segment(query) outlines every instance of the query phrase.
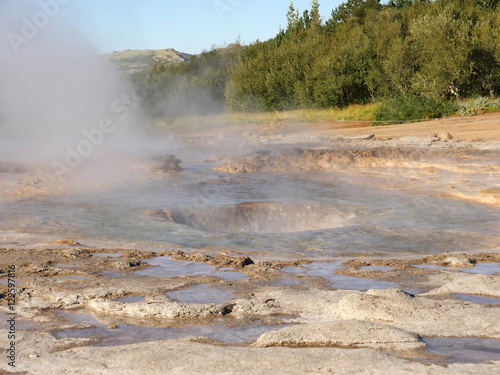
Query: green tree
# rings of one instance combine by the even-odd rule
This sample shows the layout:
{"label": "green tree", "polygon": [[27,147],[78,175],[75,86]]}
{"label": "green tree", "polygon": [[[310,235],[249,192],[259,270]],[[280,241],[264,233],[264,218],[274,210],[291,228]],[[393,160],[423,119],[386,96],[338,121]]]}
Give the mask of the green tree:
{"label": "green tree", "polygon": [[388,7],[393,8],[399,9],[407,7],[411,7],[409,6],[413,5],[413,0],[389,0],[389,2],[387,4]]}
{"label": "green tree", "polygon": [[321,24],[321,18],[319,10],[320,5],[318,0],[312,0],[310,5],[311,5],[310,17],[311,19],[311,25],[313,25],[313,27],[319,27]]}
{"label": "green tree", "polygon": [[346,22],[352,20],[359,23],[363,23],[364,18],[369,10],[381,10],[382,6],[379,0],[349,0],[343,3],[333,10],[331,14],[331,18],[327,21],[327,25],[331,30],[335,28],[335,26],[342,22]]}
{"label": "green tree", "polygon": [[496,96],[500,90],[500,10],[495,12],[488,12],[483,14],[473,32],[473,39],[474,47],[471,53],[471,59],[473,63],[474,86],[471,89],[470,95],[488,95],[492,97]]}
{"label": "green tree", "polygon": [[293,2],[291,2],[287,13],[287,29],[292,30],[296,29],[298,27],[299,19],[299,15],[298,10],[295,10]]}
{"label": "green tree", "polygon": [[389,97],[398,94],[405,94],[411,90],[411,81],[417,67],[415,61],[415,52],[408,40],[408,12],[396,9],[385,9],[378,12],[371,12],[366,16],[364,26],[364,31],[370,40],[370,55],[369,64],[365,79],[373,100]]}
{"label": "green tree", "polygon": [[477,4],[481,7],[488,10],[494,10],[497,8],[499,1],[500,0],[475,0],[476,4]]}
{"label": "green tree", "polygon": [[327,53],[315,66],[314,83],[314,102],[316,107],[342,107],[352,103],[364,103],[370,101],[370,94],[365,79],[370,52],[370,42],[360,25],[352,27],[346,25],[330,42],[326,49]]}
{"label": "green tree", "polygon": [[471,79],[473,71],[473,64],[471,60],[471,54],[473,46],[471,38],[471,32],[474,26],[472,21],[454,16],[452,11],[445,11],[433,16],[428,14],[421,17],[413,23],[410,30],[411,34],[410,41],[418,52],[416,63],[419,67],[413,82],[414,89],[421,93],[436,97],[451,96],[458,99],[463,96],[465,88]]}

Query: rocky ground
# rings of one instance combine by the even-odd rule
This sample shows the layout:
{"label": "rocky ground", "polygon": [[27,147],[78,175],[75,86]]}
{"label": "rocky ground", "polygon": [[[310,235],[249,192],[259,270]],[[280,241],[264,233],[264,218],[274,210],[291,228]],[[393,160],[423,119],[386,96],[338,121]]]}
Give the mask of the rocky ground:
{"label": "rocky ground", "polygon": [[[398,258],[356,257],[352,258],[279,260],[254,257],[215,249],[204,251],[157,243],[132,243],[85,238],[63,239],[47,233],[34,235],[20,231],[0,232],[0,317],[0,344],[9,349],[12,327],[7,321],[15,311],[16,322],[14,343],[15,367],[9,366],[8,351],[0,359],[0,374],[309,374],[352,373],[491,374],[500,372],[500,250],[497,238],[492,238],[490,251],[449,252],[431,256],[403,256]],[[500,204],[499,142],[482,142],[479,132],[466,139],[449,130],[437,132],[434,123],[424,134],[395,137],[393,128],[336,130],[332,132],[321,127],[306,134],[277,127],[236,133],[187,135],[176,140],[180,145],[213,150],[219,170],[230,173],[302,171],[344,171],[351,178],[366,178],[389,189],[409,189],[430,195],[477,201],[494,207]],[[42,195],[65,194],[76,182],[47,173],[42,167],[3,162],[0,166],[2,200]],[[181,172],[180,160],[169,154],[137,161],[135,168],[156,174]],[[157,210],[149,214],[171,220],[191,220],[188,213]],[[9,281],[15,281],[15,303],[9,294]],[[250,207],[225,207],[238,213]]]}
{"label": "rocky ground", "polygon": [[[280,261],[259,261],[242,256],[210,255],[192,250],[162,249],[155,251],[84,246],[72,240],[60,240],[53,243],[41,242],[35,249],[0,249],[2,280],[8,280],[9,264],[16,264],[16,371],[4,361],[0,364],[2,373],[46,374],[227,373],[380,373],[389,370],[395,373],[496,373],[500,368],[499,353],[477,363],[455,363],[458,359],[434,353],[426,342],[427,338],[457,338],[500,339],[498,319],[500,312],[500,252],[434,255],[422,258],[392,259],[352,259],[335,263],[327,278],[301,272],[309,267],[312,260]],[[197,336],[149,342],[148,333],[141,337],[131,337],[128,345],[113,344],[113,337],[131,325],[160,329],[218,325],[222,331],[237,327],[266,327],[262,334],[236,341]],[[169,296],[172,292],[187,291],[200,285],[231,293],[229,299],[222,303],[185,303]],[[195,274],[185,275],[161,277],[145,271],[160,267],[151,262],[160,259],[178,262],[177,269],[196,264],[211,266],[213,271],[201,276]],[[343,276],[395,283],[396,287],[387,289],[351,290],[335,289],[327,281]],[[8,318],[7,293],[8,286],[2,283],[0,290],[4,322]],[[94,317],[95,323],[83,323],[71,317],[80,314]],[[463,297],[487,297],[497,303],[471,302]],[[85,335],[85,331],[100,328],[100,336]],[[9,330],[4,328],[0,333],[4,347]],[[478,272],[485,267],[493,272],[469,273],[477,268]],[[237,273],[243,277],[225,277]],[[331,262],[323,261],[326,270]]]}

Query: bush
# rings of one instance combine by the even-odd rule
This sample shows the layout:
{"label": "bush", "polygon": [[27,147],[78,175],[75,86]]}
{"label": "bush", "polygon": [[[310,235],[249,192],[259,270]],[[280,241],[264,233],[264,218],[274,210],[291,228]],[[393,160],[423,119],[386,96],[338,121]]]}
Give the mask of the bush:
{"label": "bush", "polygon": [[455,113],[458,109],[457,105],[453,102],[441,100],[415,95],[401,95],[385,101],[375,110],[375,119],[380,122],[386,122],[386,124],[394,124],[406,122],[415,122],[433,118],[438,118]]}
{"label": "bush", "polygon": [[492,99],[494,100],[490,100],[489,104],[489,108],[490,107],[495,110],[500,109],[500,99]]}
{"label": "bush", "polygon": [[496,110],[500,108],[500,99],[489,99],[485,97],[479,97],[471,101],[459,104],[459,111],[460,115],[465,116],[471,116],[483,114],[487,110]]}

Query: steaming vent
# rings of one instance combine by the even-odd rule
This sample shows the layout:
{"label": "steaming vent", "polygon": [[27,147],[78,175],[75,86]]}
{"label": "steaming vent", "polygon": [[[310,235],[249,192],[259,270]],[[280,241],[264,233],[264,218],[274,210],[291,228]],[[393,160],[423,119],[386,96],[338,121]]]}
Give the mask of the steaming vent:
{"label": "steaming vent", "polygon": [[188,209],[164,210],[152,210],[145,213],[146,215],[159,218],[198,229],[206,232],[225,233],[286,233],[326,229],[340,227],[350,215],[332,207],[323,206],[315,203],[300,203],[292,202],[288,203],[270,202],[246,202],[234,205],[210,208],[204,210]]}

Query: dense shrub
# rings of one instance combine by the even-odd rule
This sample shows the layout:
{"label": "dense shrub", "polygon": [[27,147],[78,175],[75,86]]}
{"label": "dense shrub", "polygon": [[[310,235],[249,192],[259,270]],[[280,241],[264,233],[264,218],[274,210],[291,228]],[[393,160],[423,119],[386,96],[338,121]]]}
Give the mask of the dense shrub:
{"label": "dense shrub", "polygon": [[399,123],[417,121],[425,119],[437,118],[447,116],[455,113],[458,109],[457,104],[451,101],[441,100],[413,94],[400,95],[385,101],[376,109],[375,114],[376,120],[389,123]]}

